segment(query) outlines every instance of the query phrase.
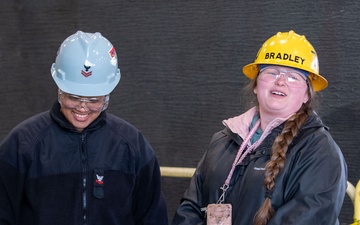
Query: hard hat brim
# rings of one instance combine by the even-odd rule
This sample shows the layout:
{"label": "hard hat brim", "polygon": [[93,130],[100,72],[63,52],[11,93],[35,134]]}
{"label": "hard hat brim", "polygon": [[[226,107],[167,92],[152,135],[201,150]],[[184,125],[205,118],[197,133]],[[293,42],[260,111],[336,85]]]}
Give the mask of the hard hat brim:
{"label": "hard hat brim", "polygon": [[115,81],[110,84],[82,84],[74,83],[67,81],[61,81],[57,78],[55,76],[54,80],[58,87],[58,88],[67,93],[76,95],[81,96],[103,96],[108,95],[113,91],[120,80],[118,76],[117,81]]}

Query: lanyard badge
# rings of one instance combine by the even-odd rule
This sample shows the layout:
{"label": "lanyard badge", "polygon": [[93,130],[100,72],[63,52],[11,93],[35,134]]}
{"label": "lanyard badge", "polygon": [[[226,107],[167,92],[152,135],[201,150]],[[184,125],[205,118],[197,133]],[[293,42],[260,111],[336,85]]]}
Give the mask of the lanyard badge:
{"label": "lanyard badge", "polygon": [[232,204],[224,204],[226,191],[228,190],[231,179],[236,166],[237,165],[242,162],[245,157],[258,145],[258,141],[248,147],[246,151],[244,152],[245,149],[250,140],[260,125],[260,120],[258,120],[245,139],[239,149],[235,159],[233,163],[232,167],[224,184],[220,189],[222,190],[222,193],[218,200],[216,204],[209,204],[206,209],[207,221],[207,225],[231,225],[232,217]]}
{"label": "lanyard badge", "polygon": [[207,207],[207,225],[231,225],[232,221],[232,208],[231,204],[209,204]]}

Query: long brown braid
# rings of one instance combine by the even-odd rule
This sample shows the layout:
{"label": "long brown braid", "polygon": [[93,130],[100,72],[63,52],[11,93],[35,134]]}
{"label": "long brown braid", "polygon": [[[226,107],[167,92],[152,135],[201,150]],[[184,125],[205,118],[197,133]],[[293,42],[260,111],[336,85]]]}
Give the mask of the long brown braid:
{"label": "long brown braid", "polygon": [[266,196],[265,200],[260,208],[257,212],[254,218],[254,225],[266,225],[275,213],[271,203],[271,195],[275,185],[275,181],[276,177],[282,170],[284,168],[288,147],[295,137],[302,126],[305,122],[312,110],[312,101],[314,94],[312,86],[308,84],[308,92],[309,100],[303,104],[299,111],[292,116],[284,123],[284,127],[281,133],[275,140],[272,146],[271,152],[271,156],[270,161],[266,164],[265,168],[265,172],[264,185],[266,189]]}

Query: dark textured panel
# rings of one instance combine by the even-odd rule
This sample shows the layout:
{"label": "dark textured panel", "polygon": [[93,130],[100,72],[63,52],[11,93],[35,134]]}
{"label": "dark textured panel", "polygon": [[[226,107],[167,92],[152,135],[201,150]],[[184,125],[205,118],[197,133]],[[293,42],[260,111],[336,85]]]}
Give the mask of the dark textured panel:
{"label": "dark textured panel", "polygon": [[[49,108],[56,97],[56,87],[52,81],[49,71],[59,45],[64,38],[78,30],[89,32],[99,31],[113,42],[117,50],[123,78],[111,97],[109,111],[128,120],[144,132],[155,148],[161,164],[165,166],[196,166],[213,133],[222,128],[221,120],[239,114],[245,110],[246,96],[242,95],[241,89],[248,82],[241,72],[242,66],[252,61],[262,42],[276,32],[292,29],[307,36],[316,49],[320,58],[320,71],[329,81],[329,87],[319,94],[319,112],[343,151],[349,165],[349,179],[354,185],[360,177],[359,154],[359,105],[358,94],[360,86],[358,61],[360,48],[358,43],[360,3],[351,0],[339,1],[286,1],[282,0],[258,1],[159,1],[93,1],[66,0],[62,1],[40,0],[1,1],[0,6],[0,66],[0,102],[0,140],[14,126],[25,118]],[[189,179],[164,178],[164,191],[168,200],[169,216],[172,216]],[[352,222],[352,204],[347,197],[340,219],[345,224]]]}

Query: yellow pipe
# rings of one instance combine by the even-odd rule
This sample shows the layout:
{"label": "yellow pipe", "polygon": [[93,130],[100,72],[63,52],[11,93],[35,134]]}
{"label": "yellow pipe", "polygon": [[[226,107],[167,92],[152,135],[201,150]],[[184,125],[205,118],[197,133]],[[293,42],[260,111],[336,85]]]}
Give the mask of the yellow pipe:
{"label": "yellow pipe", "polygon": [[[162,178],[163,177],[169,177],[186,178],[190,178],[192,177],[194,173],[196,168],[175,167],[170,167],[160,166],[160,170]],[[347,187],[346,192],[347,194],[355,205],[355,199],[359,198],[360,196],[356,196],[356,189],[348,180],[347,183]],[[360,224],[358,220],[358,219],[360,219],[355,216],[359,214],[359,212],[355,212],[354,218],[355,222],[351,225],[356,225]],[[355,207],[354,211],[359,209]],[[357,184],[360,185],[360,182]]]}
{"label": "yellow pipe", "polygon": [[347,187],[346,192],[354,204],[355,196],[355,188],[348,180],[347,182]]}
{"label": "yellow pipe", "polygon": [[[167,177],[190,178],[194,175],[195,169],[196,168],[182,167],[176,167],[160,166],[160,170],[162,178],[163,177]],[[348,180],[347,183],[347,187],[346,192],[355,206],[355,188]],[[355,224],[359,224],[357,223],[353,223],[352,225]],[[354,211],[356,210],[360,210],[358,209],[354,209]]]}
{"label": "yellow pipe", "polygon": [[195,168],[174,167],[167,167],[161,166],[160,168],[161,176],[166,177],[170,177],[187,178],[191,178],[193,175],[195,171]]}
{"label": "yellow pipe", "polygon": [[[186,178],[190,178],[192,177],[194,173],[196,168],[182,167],[170,167],[160,166],[160,170],[162,178],[163,177],[171,177]],[[347,182],[347,187],[346,192],[354,204],[355,194],[355,188],[348,180]]]}

